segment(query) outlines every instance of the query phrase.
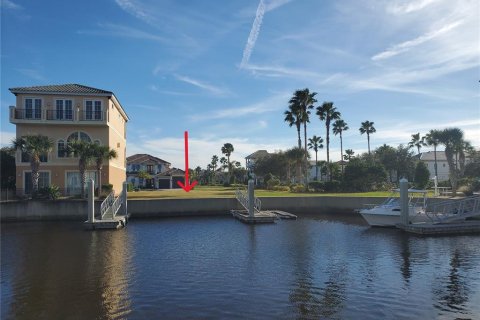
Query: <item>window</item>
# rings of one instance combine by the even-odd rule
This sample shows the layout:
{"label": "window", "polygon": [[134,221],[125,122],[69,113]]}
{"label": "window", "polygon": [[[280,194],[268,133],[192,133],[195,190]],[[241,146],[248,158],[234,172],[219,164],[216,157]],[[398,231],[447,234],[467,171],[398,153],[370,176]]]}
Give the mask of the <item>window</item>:
{"label": "window", "polygon": [[85,103],[85,120],[102,120],[102,104],[100,100],[86,100]]}
{"label": "window", "polygon": [[149,173],[153,173],[153,165],[149,165],[145,166],[147,167],[147,172]]}
{"label": "window", "polygon": [[[90,139],[89,135],[84,132],[82,132],[78,131],[80,132],[75,132],[70,135],[67,139],[67,145],[70,141],[71,142],[78,140],[87,142],[91,142],[91,137]],[[70,157],[76,157],[79,155],[75,154],[69,154]]]}
{"label": "window", "polygon": [[58,158],[62,158],[66,156],[66,148],[64,140],[59,140],[57,144],[57,156]]}
{"label": "window", "polygon": [[[67,172],[66,179],[66,194],[69,195],[77,195],[81,193],[81,180],[80,173],[78,172]],[[98,182],[96,178],[96,172],[90,171],[86,171],[85,174],[86,182],[90,180],[88,179],[93,179],[95,188],[98,187]],[[88,183],[84,183],[84,190],[87,191],[88,185]]]}
{"label": "window", "polygon": [[28,119],[39,119],[41,118],[41,114],[42,100],[38,98],[28,98],[26,99],[25,100],[25,118]]}
{"label": "window", "polygon": [[97,139],[98,140],[94,140],[94,143],[98,145],[101,145],[100,141]]}
{"label": "window", "polygon": [[58,120],[72,120],[73,116],[73,112],[72,105],[73,105],[72,100],[56,100],[56,109],[55,113],[57,121]]}
{"label": "window", "polygon": [[[39,177],[38,186],[39,190],[43,188],[48,187],[50,184],[50,172],[39,171]],[[25,194],[31,194],[33,188],[32,181],[32,175],[31,171],[29,172],[25,172],[24,179]]]}

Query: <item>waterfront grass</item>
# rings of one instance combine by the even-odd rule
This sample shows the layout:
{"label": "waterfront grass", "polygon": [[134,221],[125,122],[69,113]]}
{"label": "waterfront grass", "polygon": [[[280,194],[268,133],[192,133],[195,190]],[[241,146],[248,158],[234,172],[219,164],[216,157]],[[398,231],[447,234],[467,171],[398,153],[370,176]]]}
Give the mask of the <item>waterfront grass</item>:
{"label": "waterfront grass", "polygon": [[[233,187],[209,186],[197,186],[192,190],[186,193],[183,189],[163,190],[144,190],[128,193],[128,199],[183,199],[210,198],[235,198],[235,188]],[[255,189],[255,197],[323,197],[327,196],[332,197],[386,197],[392,193],[387,191],[356,193],[316,193],[312,192],[296,193],[281,191],[275,191],[260,189]]]}

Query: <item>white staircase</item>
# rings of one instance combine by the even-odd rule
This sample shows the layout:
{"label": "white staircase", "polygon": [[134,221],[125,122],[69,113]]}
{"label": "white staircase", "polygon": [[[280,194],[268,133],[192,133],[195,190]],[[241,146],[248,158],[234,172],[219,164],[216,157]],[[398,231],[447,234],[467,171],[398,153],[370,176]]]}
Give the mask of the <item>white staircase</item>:
{"label": "white staircase", "polygon": [[[248,193],[237,188],[236,191],[236,198],[243,207],[248,211],[249,209],[249,202]],[[261,209],[261,202],[260,198],[254,197],[254,210],[258,213],[260,213]]]}
{"label": "white staircase", "polygon": [[476,216],[480,216],[480,196],[476,195],[477,196],[468,197],[464,199],[458,200],[448,200],[437,203],[427,208],[426,214],[429,216],[433,223],[439,224],[440,223],[450,223],[464,220],[468,218]]}

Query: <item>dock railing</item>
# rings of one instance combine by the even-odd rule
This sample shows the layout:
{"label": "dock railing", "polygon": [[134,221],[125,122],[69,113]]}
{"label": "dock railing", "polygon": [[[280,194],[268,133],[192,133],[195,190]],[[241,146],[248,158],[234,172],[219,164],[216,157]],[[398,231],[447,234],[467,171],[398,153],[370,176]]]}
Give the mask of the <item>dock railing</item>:
{"label": "dock railing", "polygon": [[[236,197],[240,204],[248,211],[249,205],[248,193],[244,190],[237,188],[236,191]],[[262,211],[261,210],[261,201],[259,198],[255,197],[254,200],[254,210],[258,212]]]}
{"label": "dock railing", "polygon": [[100,209],[100,215],[102,220],[109,211],[109,210],[112,206],[112,205],[115,201],[115,195],[113,190],[104,200],[101,204]]}
{"label": "dock railing", "polygon": [[476,216],[480,216],[480,196],[477,195],[458,200],[448,200],[440,202],[428,207],[426,212],[427,216],[431,219],[433,223],[447,223],[461,220],[465,220],[467,218]]}

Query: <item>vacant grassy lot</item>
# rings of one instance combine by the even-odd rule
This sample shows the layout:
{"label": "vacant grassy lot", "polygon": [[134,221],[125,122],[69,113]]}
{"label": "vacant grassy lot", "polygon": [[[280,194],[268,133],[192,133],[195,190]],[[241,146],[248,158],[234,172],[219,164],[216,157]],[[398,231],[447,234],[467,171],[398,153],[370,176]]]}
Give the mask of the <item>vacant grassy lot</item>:
{"label": "vacant grassy lot", "polygon": [[[191,192],[186,192],[182,189],[166,190],[156,190],[146,191],[128,192],[128,199],[159,199],[163,198],[167,199],[178,198],[178,199],[185,198],[233,198],[235,195],[235,188],[231,187],[221,187],[201,186],[197,186]],[[296,193],[258,189],[259,190],[255,190],[255,197],[320,197],[324,196],[345,197],[388,197],[392,192],[379,192],[357,193]]]}

